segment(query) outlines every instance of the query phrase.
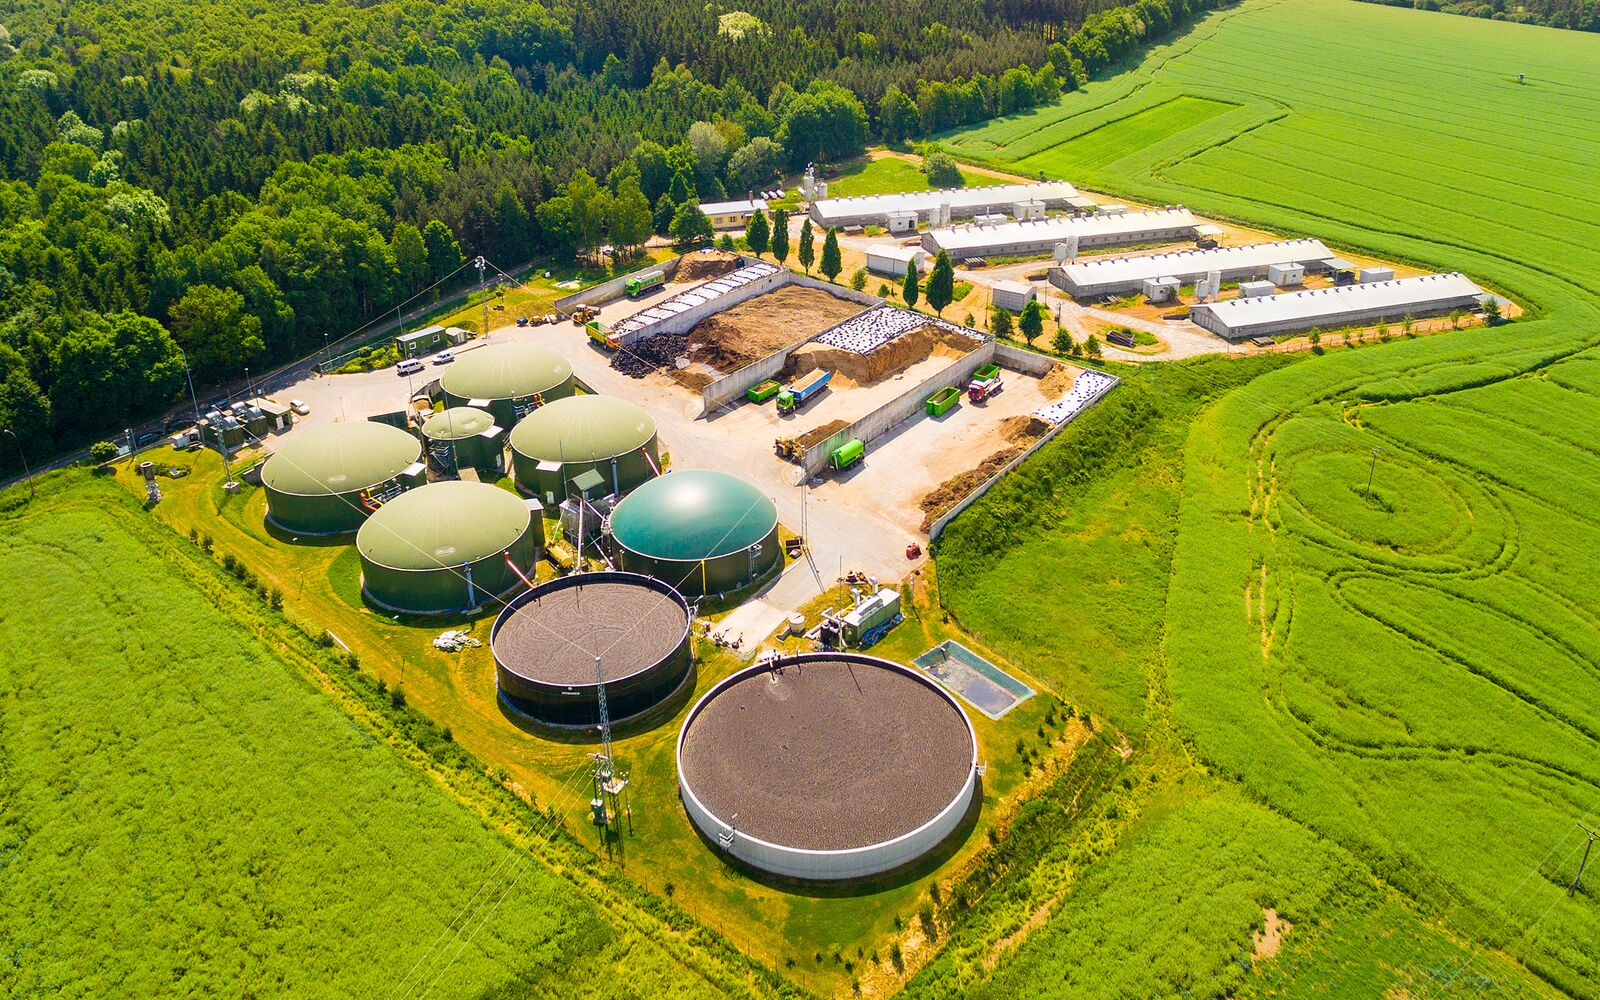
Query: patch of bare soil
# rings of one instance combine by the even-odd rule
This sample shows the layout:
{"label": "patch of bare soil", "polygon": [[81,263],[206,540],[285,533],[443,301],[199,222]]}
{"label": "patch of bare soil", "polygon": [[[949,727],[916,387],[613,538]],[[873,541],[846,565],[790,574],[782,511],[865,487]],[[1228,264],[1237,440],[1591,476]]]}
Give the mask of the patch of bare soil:
{"label": "patch of bare soil", "polygon": [[865,355],[820,344],[808,344],[793,353],[784,369],[784,377],[791,378],[819,369],[831,369],[842,385],[859,386],[870,385],[895,375],[932,356],[959,358],[976,349],[977,343],[963,335],[931,324],[903,334]]}
{"label": "patch of bare soil", "polygon": [[860,312],[863,308],[859,303],[838,298],[822,290],[790,285],[746,301],[701,321],[689,332],[690,358],[725,374],[731,373],[808,337],[819,333]]}
{"label": "patch of bare soil", "polygon": [[961,473],[947,480],[923,497],[919,505],[925,514],[920,529],[926,533],[938,519],[954,507],[1019,454],[1022,449],[1014,447],[993,453],[975,468]]}
{"label": "patch of bare soil", "polygon": [[1293,924],[1279,915],[1275,909],[1267,908],[1263,910],[1264,924],[1263,929],[1253,932],[1253,957],[1257,960],[1264,960],[1274,958],[1281,948],[1284,936],[1292,929]]}
{"label": "patch of bare soil", "polygon": [[1040,381],[1039,388],[1043,396],[1049,400],[1059,399],[1063,395],[1073,386],[1081,370],[1074,366],[1057,364]]}
{"label": "patch of bare soil", "polygon": [[1031,415],[1016,415],[1001,420],[1000,431],[1005,440],[1020,447],[1026,447],[1045,434],[1050,426],[1046,421]]}
{"label": "patch of bare soil", "polygon": [[737,255],[724,251],[709,251],[692,253],[683,258],[673,278],[675,282],[707,281],[728,274],[739,267],[739,259]]}

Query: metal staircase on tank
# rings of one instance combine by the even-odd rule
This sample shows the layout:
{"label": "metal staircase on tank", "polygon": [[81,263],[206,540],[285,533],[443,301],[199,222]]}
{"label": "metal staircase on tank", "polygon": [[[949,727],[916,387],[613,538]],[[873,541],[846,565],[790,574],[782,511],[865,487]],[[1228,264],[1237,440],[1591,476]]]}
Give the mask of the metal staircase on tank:
{"label": "metal staircase on tank", "polygon": [[526,401],[522,402],[516,402],[514,406],[519,420],[526,417],[544,404],[542,393],[536,393]]}

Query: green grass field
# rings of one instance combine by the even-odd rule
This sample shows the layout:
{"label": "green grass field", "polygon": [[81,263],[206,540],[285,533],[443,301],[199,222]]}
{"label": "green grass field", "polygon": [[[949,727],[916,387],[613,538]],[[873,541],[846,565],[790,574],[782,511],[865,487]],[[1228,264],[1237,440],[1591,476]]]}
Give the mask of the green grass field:
{"label": "green grass field", "polygon": [[[1522,964],[1547,986],[1581,997],[1600,993],[1600,924],[1594,887],[1567,899],[1583,840],[1575,824],[1600,820],[1600,620],[1588,595],[1600,573],[1600,461],[1599,356],[1600,172],[1599,38],[1334,0],[1245,0],[1148,55],[1138,67],[1046,108],[943,139],[949,147],[982,162],[1048,172],[1088,187],[1195,210],[1440,269],[1463,270],[1531,307],[1524,322],[1331,353],[1258,374],[1187,365],[1148,380],[1155,408],[1182,411],[1181,370],[1208,389],[1181,426],[1158,418],[1149,432],[1125,431],[1126,455],[1079,473],[1097,427],[1094,413],[951,528],[939,556],[951,608],[980,636],[1129,728],[1153,754],[1181,754],[1337,849],[1414,903],[1422,920],[1475,951],[1443,960],[1424,946],[1389,959],[1387,987],[1430,995],[1515,988],[1489,949]],[[1328,926],[1284,947],[1306,969],[1372,962],[1369,935],[1388,903],[1351,908],[1332,895],[1300,914]],[[1230,980],[1205,948],[1178,969],[1152,971],[1132,994]],[[1066,944],[1045,933],[998,982],[1053,981]],[[1054,912],[1047,928],[1096,919],[1103,905],[1091,894]],[[1293,987],[1282,964],[1249,980],[1252,988],[1294,994],[1324,971]],[[1164,933],[1162,924],[1127,921],[1126,933]],[[1210,864],[1257,866],[1249,851]],[[1163,822],[1192,824],[1179,809]]]}
{"label": "green grass field", "polygon": [[[846,168],[828,180],[829,197],[846,197],[930,190],[930,186],[918,163],[895,157],[885,157],[866,160]],[[966,186],[979,186],[1004,182],[967,170],[961,170]]]}
{"label": "green grass field", "polygon": [[[0,993],[7,996],[350,995],[529,996],[720,996],[746,985],[744,977],[704,979],[667,952],[674,933],[623,898],[592,898],[449,798],[433,778],[340,708],[284,655],[292,643],[275,633],[271,617],[194,547],[173,537],[118,487],[77,473],[48,481],[38,500],[0,516],[0,550],[17,579],[0,610],[0,886]],[[536,843],[553,833],[546,822],[527,831]]]}

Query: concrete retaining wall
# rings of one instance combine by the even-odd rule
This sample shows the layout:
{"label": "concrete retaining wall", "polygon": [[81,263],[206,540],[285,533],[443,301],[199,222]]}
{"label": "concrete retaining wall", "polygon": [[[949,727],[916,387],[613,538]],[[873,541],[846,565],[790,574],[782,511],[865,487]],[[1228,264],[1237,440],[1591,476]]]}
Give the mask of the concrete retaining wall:
{"label": "concrete retaining wall", "polygon": [[866,444],[922,411],[926,399],[940,388],[951,385],[964,385],[978,368],[996,359],[996,343],[988,341],[916,386],[834,434],[806,451],[796,483],[819,474],[826,469],[829,453],[852,438],[858,438]]}
{"label": "concrete retaining wall", "polygon": [[[1001,479],[1010,473],[1061,432],[1080,415],[1085,412],[1119,384],[1120,380],[1113,377],[1113,381],[1108,383],[1077,412],[1065,421],[1055,426],[1043,436],[979,486],[970,494],[934,522],[929,531],[930,543],[937,540],[944,529],[961,513],[980,498]],[[1042,361],[1050,360],[1011,348],[1006,348],[1016,354],[1025,354]]]}
{"label": "concrete retaining wall", "polygon": [[1028,350],[1002,343],[997,341],[994,359],[1002,367],[1038,378],[1041,378],[1057,365],[1056,361]]}
{"label": "concrete retaining wall", "polygon": [[582,304],[597,304],[612,300],[622,294],[627,283],[630,279],[654,270],[659,270],[671,281],[684,257],[680,255],[652,266],[643,268],[576,292],[558,299],[554,302],[555,311],[563,320],[570,316],[576,306]]}

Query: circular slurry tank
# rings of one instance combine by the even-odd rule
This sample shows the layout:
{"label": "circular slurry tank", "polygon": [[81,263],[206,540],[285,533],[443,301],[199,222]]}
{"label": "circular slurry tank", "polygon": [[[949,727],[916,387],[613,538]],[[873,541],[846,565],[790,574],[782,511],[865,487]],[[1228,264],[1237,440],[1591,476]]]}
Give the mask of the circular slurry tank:
{"label": "circular slurry tank", "polygon": [[383,505],[361,528],[355,540],[363,571],[363,592],[370,602],[387,610],[418,614],[444,613],[473,609],[522,585],[518,572],[531,573],[542,539],[542,520],[532,517],[527,503],[510,492],[488,484],[446,480],[412,490]]}
{"label": "circular slurry tank", "polygon": [[689,596],[720,594],[746,587],[770,569],[780,559],[776,505],[750,483],[729,474],[707,470],[687,470],[668,473],[641,485],[614,507],[609,522],[616,562],[621,569],[661,578]]}
{"label": "circular slurry tank", "polygon": [[551,402],[526,416],[510,435],[515,481],[522,491],[544,498],[565,499],[570,481],[590,469],[599,473],[612,493],[621,496],[656,476],[660,461],[655,420],[645,411],[632,403],[614,397],[585,394]]}
{"label": "circular slurry tank", "polygon": [[677,742],[680,796],[691,819],[707,841],[753,867],[790,879],[836,881],[876,875],[910,864],[944,843],[963,824],[977,792],[977,743],[971,723],[953,697],[914,669],[858,653],[803,653],[745,669],[717,684],[691,709]]}
{"label": "circular slurry tank", "polygon": [[518,422],[520,410],[536,403],[540,405],[573,395],[575,390],[571,365],[557,353],[529,344],[503,343],[461,352],[441,377],[439,382],[447,407],[468,406],[488,410],[500,427],[510,429]]}
{"label": "circular slurry tank", "polygon": [[541,585],[511,601],[500,614],[491,633],[491,649],[495,659],[498,689],[504,703],[516,712],[548,726],[593,728],[599,721],[596,657],[604,671],[608,714],[613,722],[635,717],[669,700],[693,680],[689,607],[681,595],[662,581],[630,573],[600,572],[569,576]]}
{"label": "circular slurry tank", "polygon": [[422,435],[437,465],[443,468],[499,468],[503,451],[505,434],[488,411],[470,407],[452,407],[430,416],[422,426]]}
{"label": "circular slurry tank", "polygon": [[263,464],[261,479],[266,492],[268,520],[282,530],[301,535],[327,535],[357,530],[370,513],[370,505],[362,499],[363,492],[382,492],[401,478],[402,473],[421,460],[421,445],[413,435],[390,425],[368,421],[348,421],[301,429],[287,438]]}

